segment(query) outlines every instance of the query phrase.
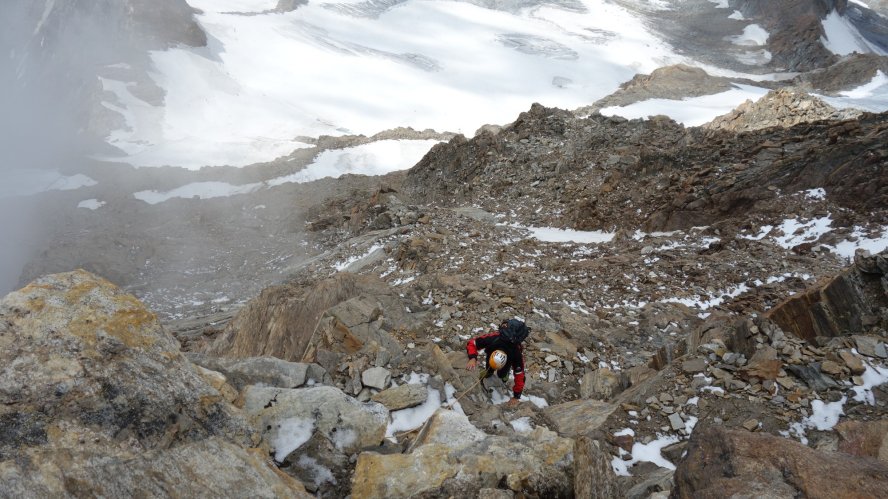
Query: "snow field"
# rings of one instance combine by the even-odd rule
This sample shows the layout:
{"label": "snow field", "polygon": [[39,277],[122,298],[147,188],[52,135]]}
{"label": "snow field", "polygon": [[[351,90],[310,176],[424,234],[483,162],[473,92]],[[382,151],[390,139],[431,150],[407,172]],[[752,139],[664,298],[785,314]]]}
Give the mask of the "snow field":
{"label": "snow field", "polygon": [[239,166],[277,158],[305,145],[293,137],[357,133],[370,134],[397,126],[454,131],[470,135],[483,123],[508,123],[531,102],[573,109],[605,96],[638,72],[649,72],[668,63],[690,62],[653,36],[639,19],[611,2],[584,0],[585,12],[567,11],[554,6],[540,6],[513,13],[487,9],[463,2],[409,0],[393,8],[380,8],[371,4],[312,2],[288,13],[268,12],[271,1],[227,0],[221,3],[191,0],[190,4],[204,11],[197,19],[211,38],[208,48],[181,47],[152,53],[156,82],[167,92],[164,107],[154,107],[132,96],[125,82],[104,81],[105,88],[118,97],[105,105],[125,115],[127,127],[112,134],[107,141],[125,152],[124,160],[140,166],[178,165],[191,168],[224,164]]}
{"label": "snow field", "polygon": [[253,193],[261,189],[274,187],[290,183],[304,183],[324,178],[338,178],[345,174],[382,175],[391,172],[410,168],[420,160],[432,146],[440,142],[435,140],[384,140],[348,148],[324,151],[307,167],[295,173],[275,178],[262,182],[238,185],[215,181],[190,183],[169,191],[146,190],[134,193],[135,198],[153,205],[177,198],[192,198],[207,199]]}

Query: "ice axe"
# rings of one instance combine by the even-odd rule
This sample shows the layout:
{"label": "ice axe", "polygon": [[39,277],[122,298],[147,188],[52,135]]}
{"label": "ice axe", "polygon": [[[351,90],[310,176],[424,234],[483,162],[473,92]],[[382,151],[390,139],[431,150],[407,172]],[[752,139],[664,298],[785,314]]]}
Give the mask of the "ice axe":
{"label": "ice axe", "polygon": [[444,406],[445,409],[452,410],[453,406],[462,398],[468,393],[481,383],[484,378],[486,378],[491,371],[489,366],[479,373],[479,376],[475,383],[467,389],[458,397],[451,402]]}

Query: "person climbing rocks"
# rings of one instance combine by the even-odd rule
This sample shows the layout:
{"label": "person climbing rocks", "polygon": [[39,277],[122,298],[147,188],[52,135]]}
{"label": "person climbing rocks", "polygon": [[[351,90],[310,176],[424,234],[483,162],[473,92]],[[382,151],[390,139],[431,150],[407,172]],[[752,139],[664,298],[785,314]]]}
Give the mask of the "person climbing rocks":
{"label": "person climbing rocks", "polygon": [[[469,359],[466,366],[467,370],[474,370],[477,366],[478,352],[483,349],[486,353],[486,370],[480,374],[485,378],[491,376],[494,370],[503,382],[507,382],[510,368],[514,376],[513,397],[507,402],[507,407],[513,407],[518,406],[525,383],[524,360],[522,344],[530,332],[530,328],[523,322],[517,319],[503,320],[498,329],[469,340],[466,347]],[[504,352],[506,359],[502,360],[502,353],[495,356],[495,352]]]}

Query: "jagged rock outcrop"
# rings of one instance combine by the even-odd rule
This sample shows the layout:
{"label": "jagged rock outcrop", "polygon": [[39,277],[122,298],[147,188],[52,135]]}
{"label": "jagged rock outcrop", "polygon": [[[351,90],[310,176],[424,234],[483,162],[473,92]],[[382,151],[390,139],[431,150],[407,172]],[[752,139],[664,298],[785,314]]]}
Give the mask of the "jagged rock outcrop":
{"label": "jagged rock outcrop", "polygon": [[258,297],[247,304],[209,348],[208,354],[231,357],[271,356],[290,361],[315,361],[319,350],[352,353],[373,345],[384,348],[396,346],[385,331],[397,327],[405,327],[406,317],[401,306],[396,305],[400,300],[396,292],[386,284],[373,276],[340,273],[329,279],[304,285],[291,284],[267,288]]}
{"label": "jagged rock outcrop", "polygon": [[888,327],[888,317],[883,316],[888,306],[888,250],[876,255],[858,254],[852,267],[839,275],[798,295],[791,297],[767,312],[766,316],[778,324],[784,330],[812,342],[818,342],[819,337],[825,339],[868,332],[875,326]]}
{"label": "jagged rock outcrop", "polygon": [[635,76],[630,80],[622,84],[617,91],[601,99],[591,106],[579,108],[575,112],[581,115],[596,111],[609,106],[624,106],[637,102],[649,99],[669,99],[680,100],[684,98],[714,94],[732,89],[732,80],[725,77],[711,76],[703,69],[680,64],[657,68],[648,75],[640,74]]}
{"label": "jagged rock outcrop", "polygon": [[736,7],[746,19],[758,22],[770,33],[767,46],[772,55],[771,66],[788,71],[806,71],[827,66],[838,58],[824,47],[820,40],[824,33],[821,21],[833,9],[843,12],[847,5],[847,0],[821,0],[809,2],[754,0],[743,0]]}
{"label": "jagged rock outcrop", "polygon": [[791,81],[793,86],[805,91],[830,94],[853,89],[869,83],[877,74],[880,69],[884,73],[888,73],[888,57],[874,54],[864,54],[854,53],[843,57],[837,62],[827,67],[800,74]]}
{"label": "jagged rock outcrop", "polygon": [[858,116],[863,112],[853,109],[839,110],[814,97],[802,92],[798,92],[788,88],[783,88],[770,92],[755,102],[748,100],[740,105],[728,114],[721,116],[706,124],[702,128],[711,130],[720,129],[741,132],[778,126],[785,127],[790,127],[798,124],[823,120],[847,120]]}
{"label": "jagged rock outcrop", "polygon": [[114,495],[127,496],[142,492],[159,495],[200,491],[218,496],[302,494],[300,483],[282,476],[268,464],[259,447],[260,440],[242,414],[210,386],[179,350],[179,344],[161,326],[154,315],[132,296],[124,293],[109,282],[82,270],[43,277],[0,301],[0,482],[0,495],[17,497]]}
{"label": "jagged rock outcrop", "polygon": [[[888,158],[886,114],[864,114],[858,119],[798,124],[788,128],[770,128],[738,134],[684,128],[664,117],[632,121],[595,115],[580,119],[560,110],[535,106],[497,134],[484,133],[470,140],[459,137],[435,147],[405,175],[404,190],[411,198],[430,200],[447,205],[472,203],[491,213],[516,212],[516,216],[543,226],[556,226],[587,230],[634,226],[650,231],[684,229],[721,223],[741,214],[744,219],[754,212],[770,217],[786,211],[784,193],[824,187],[832,201],[863,214],[888,204],[888,179],[881,165]],[[538,211],[539,206],[562,207]]]}
{"label": "jagged rock outcrop", "polygon": [[802,496],[812,498],[859,497],[880,497],[888,487],[888,465],[874,459],[854,457],[843,453],[824,453],[787,439],[765,434],[726,430],[716,427],[709,427],[696,430],[688,446],[686,458],[679,464],[675,474],[675,487],[670,497],[678,499],[693,498],[697,499],[749,496],[790,499]]}

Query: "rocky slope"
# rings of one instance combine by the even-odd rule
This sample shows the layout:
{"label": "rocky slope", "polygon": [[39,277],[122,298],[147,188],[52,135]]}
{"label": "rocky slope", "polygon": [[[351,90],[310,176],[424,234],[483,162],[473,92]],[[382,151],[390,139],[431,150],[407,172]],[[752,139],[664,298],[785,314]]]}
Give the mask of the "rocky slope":
{"label": "rocky slope", "polygon": [[[865,496],[884,488],[888,373],[888,255],[853,251],[880,244],[887,228],[886,115],[835,116],[812,98],[780,93],[718,127],[686,129],[664,117],[631,121],[534,106],[511,124],[438,145],[410,171],[374,179],[333,181],[329,197],[301,187],[302,203],[315,203],[300,219],[313,257],[289,268],[287,282],[267,288],[221,324],[171,323],[168,331],[144,306],[106,281],[81,271],[44,277],[5,298],[0,307],[0,392],[5,430],[0,435],[0,495],[131,494],[137,484],[156,496],[206,492],[218,496],[314,494],[341,497],[666,497],[713,497],[724,490],[781,497],[831,497],[837,489]],[[465,340],[505,318],[520,316],[534,329],[526,349],[527,389],[517,409],[504,406],[509,386],[466,370]],[[820,478],[826,468],[844,471],[827,485]],[[817,112],[791,123],[806,103]],[[767,127],[752,126],[768,115]]]}

